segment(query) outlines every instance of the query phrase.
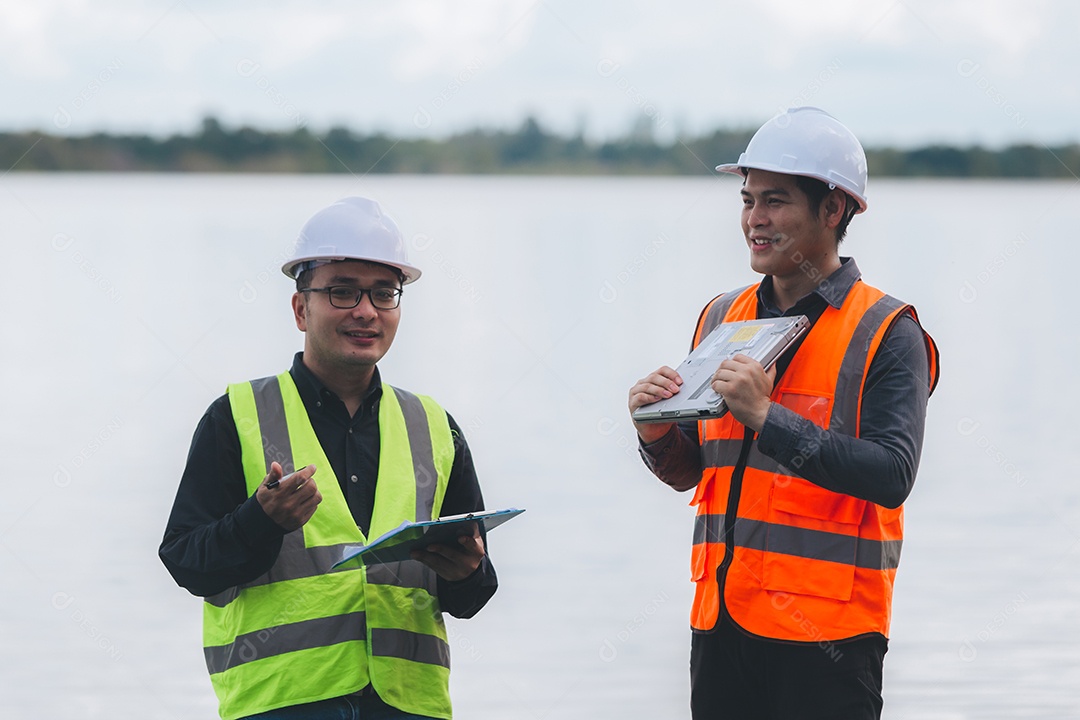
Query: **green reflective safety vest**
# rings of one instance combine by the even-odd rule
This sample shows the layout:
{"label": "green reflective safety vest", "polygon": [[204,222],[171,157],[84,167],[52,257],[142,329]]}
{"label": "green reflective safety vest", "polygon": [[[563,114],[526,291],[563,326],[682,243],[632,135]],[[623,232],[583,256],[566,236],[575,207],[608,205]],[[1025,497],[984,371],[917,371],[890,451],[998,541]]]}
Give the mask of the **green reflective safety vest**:
{"label": "green reflective safety vest", "polygon": [[[408,713],[450,719],[449,644],[436,593],[437,575],[425,565],[413,560],[369,567],[354,564],[331,570],[345,546],[368,541],[355,524],[331,465],[317,439],[291,376],[287,373],[229,386],[228,393],[238,433],[248,493],[253,495],[275,460],[288,472],[314,463],[322,501],[306,525],[284,536],[280,555],[265,575],[204,600],[204,653],[223,719],[229,720],[273,709],[351,694],[371,684],[385,702]],[[384,384],[379,408],[380,458],[370,535],[373,539],[405,522],[438,518],[455,453],[446,412],[432,400]]]}

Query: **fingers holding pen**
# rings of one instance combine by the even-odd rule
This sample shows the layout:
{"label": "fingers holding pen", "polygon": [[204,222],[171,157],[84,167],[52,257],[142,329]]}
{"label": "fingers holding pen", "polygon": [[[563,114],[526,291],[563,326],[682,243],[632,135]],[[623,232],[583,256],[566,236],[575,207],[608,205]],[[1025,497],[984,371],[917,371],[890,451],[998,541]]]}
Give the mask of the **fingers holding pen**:
{"label": "fingers holding pen", "polygon": [[279,525],[288,531],[294,530],[307,522],[314,513],[322,499],[321,494],[313,477],[316,470],[315,465],[308,465],[287,476],[283,476],[282,467],[274,461],[268,474],[256,492],[256,497],[266,514]]}
{"label": "fingers holding pen", "polygon": [[281,487],[288,489],[298,490],[306,484],[311,478],[315,470],[315,465],[309,465],[299,469],[285,477],[281,465],[276,461],[272,462],[270,471],[264,479],[263,484],[267,489],[274,489]]}

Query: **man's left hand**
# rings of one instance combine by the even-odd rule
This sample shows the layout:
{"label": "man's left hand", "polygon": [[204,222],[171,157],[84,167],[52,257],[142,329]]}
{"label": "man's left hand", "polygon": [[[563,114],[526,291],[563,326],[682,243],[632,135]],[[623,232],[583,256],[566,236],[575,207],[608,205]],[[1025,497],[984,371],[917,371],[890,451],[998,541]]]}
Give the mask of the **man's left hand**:
{"label": "man's left hand", "polygon": [[746,426],[760,433],[771,405],[770,397],[775,379],[775,365],[766,372],[760,363],[745,355],[739,354],[731,358],[723,361],[713,377],[711,387],[722,396],[734,419]]}
{"label": "man's left hand", "polygon": [[453,581],[465,579],[478,568],[485,554],[484,543],[480,535],[478,525],[473,524],[473,535],[460,535],[457,539],[458,545],[440,544],[429,545],[426,549],[413,551],[411,557],[423,563],[434,570],[443,579]]}

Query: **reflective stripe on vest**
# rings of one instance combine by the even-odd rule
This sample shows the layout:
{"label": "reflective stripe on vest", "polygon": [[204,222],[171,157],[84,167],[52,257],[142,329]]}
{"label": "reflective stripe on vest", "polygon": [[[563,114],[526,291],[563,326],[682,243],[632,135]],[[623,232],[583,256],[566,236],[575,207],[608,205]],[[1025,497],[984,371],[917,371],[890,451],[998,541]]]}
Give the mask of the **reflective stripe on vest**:
{"label": "reflective stripe on vest", "polygon": [[[797,476],[798,467],[787,468],[761,453],[753,441],[741,462],[745,429],[730,416],[699,424],[703,472],[692,503],[697,505],[691,573],[697,586],[690,624],[697,630],[712,630],[722,609],[745,630],[764,637],[811,642],[842,639],[870,632],[888,633],[893,579],[902,547],[902,509],[890,509],[818,487]],[[840,310],[830,307],[821,315],[773,392],[772,399],[831,431],[857,437],[863,383],[874,355],[890,325],[903,312],[917,319],[912,308],[857,281]],[[694,346],[719,322],[753,319],[757,311],[756,285],[716,298],[700,316]],[[932,388],[938,377],[936,347],[926,334]],[[739,492],[733,517],[728,518],[729,492]]]}
{"label": "reflective stripe on vest", "polygon": [[[229,396],[241,444],[241,457],[249,494],[256,491],[274,460],[288,473],[312,463],[323,500],[308,524],[284,536],[277,562],[261,577],[207,599],[204,605],[204,653],[224,719],[356,692],[370,683],[386,702],[407,712],[449,719],[449,647],[436,595],[437,577],[429,568],[413,560],[364,568],[356,564],[332,570],[344,547],[367,541],[355,524],[331,466],[317,440],[290,374],[229,386]],[[454,456],[453,442],[445,412],[431,400],[385,385],[379,407],[380,459],[370,536],[376,537],[408,520],[427,520],[438,516]]]}
{"label": "reflective stripe on vest", "polygon": [[[765,522],[745,518],[737,520],[734,526],[734,542],[737,547],[744,547],[762,551],[767,550],[804,558],[850,564],[863,568],[875,570],[888,570],[898,568],[902,540],[885,541],[860,538],[847,535]],[[695,519],[693,543],[724,543],[725,515],[698,515]]]}

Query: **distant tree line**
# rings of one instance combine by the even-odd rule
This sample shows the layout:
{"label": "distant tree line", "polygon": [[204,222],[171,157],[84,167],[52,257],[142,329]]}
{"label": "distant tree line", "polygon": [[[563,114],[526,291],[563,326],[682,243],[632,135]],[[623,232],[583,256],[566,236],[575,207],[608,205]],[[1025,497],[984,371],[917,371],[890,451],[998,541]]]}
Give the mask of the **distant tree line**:
{"label": "distant tree line", "polygon": [[[716,163],[738,158],[754,130],[718,130],[706,135],[659,143],[647,132],[636,132],[625,138],[591,143],[581,135],[566,137],[546,131],[532,116],[514,131],[476,129],[443,139],[396,138],[383,133],[361,134],[340,126],[319,134],[302,127],[288,132],[270,132],[248,127],[226,128],[215,117],[206,117],[196,133],[157,138],[146,135],[115,135],[100,133],[77,137],[38,133],[0,133],[0,166],[3,170],[34,171],[261,172],[304,173],[617,174],[700,175],[711,173]],[[1026,143],[995,150],[978,147],[928,146],[914,149],[870,148],[866,151],[871,176],[1059,178],[1080,176],[1080,144],[1051,147]]]}

